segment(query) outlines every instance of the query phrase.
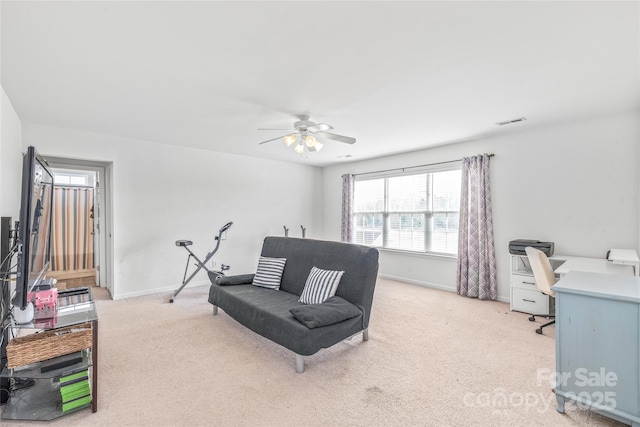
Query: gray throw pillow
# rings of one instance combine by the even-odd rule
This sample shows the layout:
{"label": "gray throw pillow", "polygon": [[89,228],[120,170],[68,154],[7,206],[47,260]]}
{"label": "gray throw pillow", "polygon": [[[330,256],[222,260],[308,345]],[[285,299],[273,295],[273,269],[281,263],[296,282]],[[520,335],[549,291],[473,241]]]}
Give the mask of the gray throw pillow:
{"label": "gray throw pillow", "polygon": [[254,274],[242,274],[244,275],[224,276],[220,276],[216,278],[215,283],[222,286],[232,285],[251,284],[254,278]]}
{"label": "gray throw pillow", "polygon": [[334,296],[329,298],[320,304],[308,304],[293,307],[289,310],[294,317],[300,322],[311,329],[313,328],[331,325],[357,316],[361,314],[361,310],[351,303],[338,296]]}

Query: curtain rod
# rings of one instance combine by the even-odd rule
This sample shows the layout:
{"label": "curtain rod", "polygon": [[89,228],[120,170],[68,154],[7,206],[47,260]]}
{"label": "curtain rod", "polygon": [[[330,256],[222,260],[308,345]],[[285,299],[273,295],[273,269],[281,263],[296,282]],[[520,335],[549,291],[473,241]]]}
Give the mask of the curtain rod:
{"label": "curtain rod", "polygon": [[60,188],[67,189],[89,189],[93,190],[94,188],[95,187],[89,185],[85,185],[77,184],[79,185],[69,184],[54,184],[54,189]]}
{"label": "curtain rod", "polygon": [[[424,167],[444,164],[458,162],[462,161],[464,159],[456,159],[458,160],[453,160],[433,163],[421,165],[413,166],[402,168],[398,168],[383,170],[368,172],[356,174],[353,174],[354,177],[357,176],[382,173],[394,171],[404,171],[408,169],[420,168]],[[490,158],[496,155],[493,153],[487,154]]]}

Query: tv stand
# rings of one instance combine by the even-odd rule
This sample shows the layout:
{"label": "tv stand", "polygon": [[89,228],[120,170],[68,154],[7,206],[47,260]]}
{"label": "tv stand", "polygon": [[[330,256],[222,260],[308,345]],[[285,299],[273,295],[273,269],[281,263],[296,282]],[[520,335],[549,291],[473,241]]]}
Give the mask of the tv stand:
{"label": "tv stand", "polygon": [[[38,326],[38,322],[27,325],[10,325],[16,336],[27,336],[35,332],[54,331],[83,324],[91,324],[91,347],[80,351],[80,360],[77,359],[78,350],[69,351],[70,356],[60,358],[72,360],[74,364],[62,363],[53,369],[49,369],[51,362],[46,360],[29,363],[28,365],[2,369],[0,373],[0,379],[6,382],[14,382],[17,378],[21,381],[33,381],[33,385],[12,391],[6,404],[0,407],[0,419],[7,420],[22,420],[43,421],[52,420],[91,407],[93,413],[97,411],[98,388],[97,380],[98,376],[98,318],[94,301],[89,301],[57,308],[55,318],[47,322],[47,326]],[[68,375],[87,370],[89,384],[91,391],[91,400],[75,408],[62,411],[63,407],[60,386],[60,379]],[[54,340],[59,339],[55,335]]]}
{"label": "tv stand", "polygon": [[[6,365],[6,344],[9,338],[8,329],[4,328],[7,315],[7,311],[10,306],[10,296],[8,282],[4,280],[7,278],[8,270],[0,270],[0,276],[2,280],[0,284],[0,312],[0,369]],[[5,260],[11,251],[11,231],[12,217],[0,217],[0,260]],[[10,385],[8,378],[0,376],[0,405],[4,405],[8,401],[9,397],[8,390]]]}

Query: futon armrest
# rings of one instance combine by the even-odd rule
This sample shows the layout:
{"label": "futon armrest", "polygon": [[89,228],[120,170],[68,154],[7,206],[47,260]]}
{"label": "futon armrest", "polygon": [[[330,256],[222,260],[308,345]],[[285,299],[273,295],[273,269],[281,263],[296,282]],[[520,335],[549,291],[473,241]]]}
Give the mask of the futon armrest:
{"label": "futon armrest", "polygon": [[359,315],[362,313],[360,309],[348,301],[338,296],[334,296],[329,298],[320,304],[311,304],[292,307],[289,311],[298,321],[306,326],[310,329],[329,325],[341,322]]}
{"label": "futon armrest", "polygon": [[247,284],[251,284],[253,280],[255,274],[242,274],[244,275],[224,276],[219,276],[215,281],[215,283],[222,286],[235,285]]}

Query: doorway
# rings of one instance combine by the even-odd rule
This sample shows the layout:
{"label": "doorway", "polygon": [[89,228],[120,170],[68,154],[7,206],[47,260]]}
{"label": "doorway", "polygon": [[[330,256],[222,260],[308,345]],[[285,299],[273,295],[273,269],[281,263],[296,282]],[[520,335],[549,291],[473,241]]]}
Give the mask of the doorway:
{"label": "doorway", "polygon": [[111,163],[98,162],[83,160],[46,157],[54,175],[56,194],[56,205],[61,205],[55,211],[59,217],[57,222],[54,214],[54,238],[51,277],[59,276],[58,281],[63,282],[69,287],[93,285],[106,288],[113,296],[112,226],[111,211],[112,202],[111,187]]}

